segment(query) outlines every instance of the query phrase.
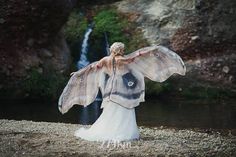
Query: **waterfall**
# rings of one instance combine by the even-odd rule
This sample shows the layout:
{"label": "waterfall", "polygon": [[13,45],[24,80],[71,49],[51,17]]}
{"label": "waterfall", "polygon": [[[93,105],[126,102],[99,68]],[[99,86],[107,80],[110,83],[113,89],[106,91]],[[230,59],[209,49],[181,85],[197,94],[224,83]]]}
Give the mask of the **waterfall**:
{"label": "waterfall", "polygon": [[110,51],[109,46],[110,48],[108,40],[107,33],[105,31],[104,35],[105,39],[105,43],[106,53],[107,56],[110,55]]}
{"label": "waterfall", "polygon": [[[100,113],[100,104],[102,100],[102,98],[97,96],[97,97],[94,102],[90,105],[86,107],[82,108],[80,118],[80,123],[82,124],[86,124],[86,125],[91,123],[91,121],[94,121],[99,117]],[[93,23],[88,26],[88,29],[86,30],[82,44],[81,50],[80,59],[77,63],[77,68],[78,70],[81,69],[86,66],[90,63],[87,58],[87,55],[89,46],[88,42],[89,40],[89,36],[92,32]]]}
{"label": "waterfall", "polygon": [[[94,102],[90,105],[81,109],[80,119],[80,123],[83,124],[91,124],[91,122],[93,123],[100,115],[101,111],[100,106],[102,99],[102,97],[100,93],[96,98]],[[90,63],[88,60],[87,55],[89,46],[88,41],[89,41],[89,37],[93,30],[93,25],[94,25],[93,23],[89,25],[84,35],[84,38],[82,44],[80,56],[79,62],[78,60],[77,65],[77,69],[79,70],[86,66]],[[104,31],[105,49],[105,55],[109,55],[110,53],[109,44],[106,31],[105,33]]]}
{"label": "waterfall", "polygon": [[[92,27],[90,26],[89,26],[85,33],[84,38],[82,43],[81,52],[80,59],[77,63],[77,68],[78,70],[81,69],[86,66],[90,63],[87,58],[88,48],[89,45],[88,44],[89,35],[90,35],[92,31]],[[82,107],[82,110],[80,118],[82,124],[88,124],[89,122],[89,116],[88,116],[89,114],[88,107],[84,107],[83,109]]]}
{"label": "waterfall", "polygon": [[81,52],[80,59],[77,63],[77,68],[78,70],[88,65],[89,63],[89,62],[87,58],[88,47],[88,43],[89,35],[91,34],[92,30],[92,26],[89,26],[84,36],[84,39],[83,39]]}

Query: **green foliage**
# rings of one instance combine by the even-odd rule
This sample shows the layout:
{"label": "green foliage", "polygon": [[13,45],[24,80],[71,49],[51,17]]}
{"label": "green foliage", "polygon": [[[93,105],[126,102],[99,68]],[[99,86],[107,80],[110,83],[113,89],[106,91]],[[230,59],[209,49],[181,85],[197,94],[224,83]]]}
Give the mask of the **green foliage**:
{"label": "green foliage", "polygon": [[150,81],[145,81],[145,94],[148,95],[153,95],[151,96],[160,94],[163,90],[162,86],[160,86],[162,85],[158,83],[154,83]]}
{"label": "green foliage", "polygon": [[174,96],[176,98],[182,98],[188,100],[203,99],[207,100],[211,100],[218,99],[216,100],[225,99],[235,99],[236,95],[236,92],[233,91],[228,89],[218,88],[220,87],[206,86],[199,86],[201,85],[196,86],[180,85],[182,86],[181,91],[178,85],[176,86],[174,81],[170,79],[169,79],[164,82],[160,83],[159,83],[148,80],[145,80],[145,89],[146,95],[151,96],[157,96],[161,94],[166,94],[170,96]]}
{"label": "green foliage", "polygon": [[104,32],[108,32],[108,37],[110,44],[117,41],[123,42],[126,46],[125,51],[126,54],[130,53],[138,49],[143,47],[148,46],[148,42],[143,38],[143,34],[141,30],[137,28],[135,23],[128,21],[129,17],[127,15],[118,13],[116,10],[108,9],[104,9],[99,12],[95,18],[96,24],[95,33],[96,31],[100,33]]}
{"label": "green foliage", "polygon": [[70,43],[78,39],[78,38],[83,36],[82,34],[84,33],[88,25],[88,23],[86,19],[83,15],[78,12],[75,11],[71,13],[67,22],[64,28],[64,33],[68,42],[70,42]]}
{"label": "green foliage", "polygon": [[128,37],[126,33],[123,31],[128,28],[128,23],[126,19],[121,17],[115,10],[111,9],[103,9],[105,8],[98,10],[97,9],[96,14],[93,18],[94,26],[93,30],[90,36],[89,43],[90,47],[89,48],[88,56],[87,56],[90,62],[92,62],[104,57],[105,53],[105,41],[104,43],[105,37],[105,32],[107,35],[109,44],[111,44],[114,42],[118,41],[122,42],[126,45],[128,45]]}
{"label": "green foliage", "polygon": [[51,72],[50,74],[45,74],[39,73],[36,69],[32,69],[29,73],[28,78],[23,81],[23,85],[22,89],[27,93],[28,93],[30,98],[34,98],[51,99],[58,97],[59,93],[62,89],[65,84],[65,78],[60,74],[58,74],[52,71]]}
{"label": "green foliage", "polygon": [[145,91],[146,95],[152,96],[156,96],[162,93],[170,91],[172,88],[171,84],[167,81],[162,83],[158,83],[150,80],[145,80]]}
{"label": "green foliage", "polygon": [[75,63],[78,59],[80,54],[81,43],[83,39],[83,36],[87,28],[88,24],[87,18],[80,12],[78,10],[74,10],[70,15],[66,24],[63,29],[67,42],[69,45],[72,57]]}
{"label": "green foliage", "polygon": [[[123,42],[126,46],[125,52],[128,53],[132,52],[140,48],[148,45],[145,39],[144,41],[141,31],[137,31],[135,24],[128,21],[126,16],[118,13],[116,10],[108,8],[101,8],[94,11],[95,15],[93,18],[94,28],[92,32],[88,41],[90,45],[88,55],[88,59],[92,62],[97,60],[104,56],[104,33],[106,32],[108,38],[109,44],[118,41]],[[78,60],[79,56],[80,49],[82,42],[84,34],[89,24],[85,13],[84,15],[76,8],[71,14],[64,28],[64,33],[69,44],[71,52],[74,62]]]}
{"label": "green foliage", "polygon": [[210,87],[203,87],[195,86],[197,87],[192,87],[186,88],[183,90],[181,95],[185,98],[190,99],[222,99],[235,98],[236,94],[236,93],[230,90],[226,89]]}
{"label": "green foliage", "polygon": [[[116,11],[117,10],[106,8],[102,8],[104,9],[99,10],[94,18],[95,26],[93,31],[91,35],[92,40],[91,44],[93,48],[91,49],[98,50],[94,52],[98,52],[102,51],[101,47],[105,31],[107,34],[109,43],[111,44],[117,41],[122,42],[125,44],[125,52],[126,54],[134,51],[138,49],[139,48],[144,47],[148,45],[147,41],[143,38],[142,32],[137,30],[135,24],[131,22],[128,21],[128,17],[126,15],[120,14]],[[90,56],[92,59],[91,55]]]}
{"label": "green foliage", "polygon": [[94,18],[95,25],[94,32],[94,36],[96,36],[99,38],[103,37],[105,31],[108,35],[108,36],[110,43],[112,43],[116,41],[127,43],[128,39],[125,36],[123,32],[124,28],[127,26],[127,22],[125,19],[121,19],[115,11],[110,9],[111,10],[103,10],[97,14]]}

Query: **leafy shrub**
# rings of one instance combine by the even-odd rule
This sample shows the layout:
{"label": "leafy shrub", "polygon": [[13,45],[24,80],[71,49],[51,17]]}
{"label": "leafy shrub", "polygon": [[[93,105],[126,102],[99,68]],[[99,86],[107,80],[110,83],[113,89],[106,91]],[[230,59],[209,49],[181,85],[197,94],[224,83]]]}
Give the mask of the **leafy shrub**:
{"label": "leafy shrub", "polygon": [[82,38],[82,36],[80,35],[84,34],[85,30],[87,29],[88,23],[85,17],[80,13],[76,11],[73,11],[70,15],[68,20],[64,28],[64,33],[68,42],[71,43],[74,41],[78,40],[78,38]]}
{"label": "leafy shrub", "polygon": [[103,10],[99,12],[98,13],[94,18],[95,25],[94,32],[94,36],[98,37],[99,38],[103,37],[105,32],[109,35],[108,36],[110,43],[112,43],[116,41],[127,43],[128,39],[125,36],[123,32],[123,31],[127,24],[127,22],[125,19],[121,19],[118,15],[114,10]]}
{"label": "leafy shrub", "polygon": [[224,99],[235,98],[236,94],[236,93],[230,90],[226,89],[212,87],[198,86],[192,86],[194,87],[189,87],[184,89],[182,92],[182,96],[187,99]]}
{"label": "leafy shrub", "polygon": [[170,83],[167,81],[162,83],[158,83],[147,79],[146,81],[145,79],[145,91],[146,95],[153,96],[155,96],[165,92],[169,92],[172,88],[171,83]]}
{"label": "leafy shrub", "polygon": [[142,32],[138,31],[135,24],[128,21],[126,15],[120,14],[114,9],[109,8],[100,8],[96,10],[92,10],[95,15],[92,22],[87,22],[89,21],[86,16],[86,14],[82,14],[79,9],[75,9],[71,14],[64,28],[64,32],[67,40],[70,46],[71,52],[75,62],[79,59],[79,55],[82,42],[85,32],[89,24],[93,23],[94,27],[89,39],[89,48],[88,59],[92,62],[99,59],[105,55],[104,33],[106,33],[108,37],[109,45],[116,41],[123,42],[126,46],[125,52],[128,53],[132,52],[140,48],[148,45],[147,40],[143,39]]}
{"label": "leafy shrub", "polygon": [[52,71],[51,72],[50,74],[46,74],[40,73],[36,70],[38,69],[31,69],[28,75],[28,78],[23,81],[22,88],[25,92],[29,94],[28,97],[33,98],[52,99],[58,97],[64,86],[65,86],[66,80],[61,74],[58,74]]}

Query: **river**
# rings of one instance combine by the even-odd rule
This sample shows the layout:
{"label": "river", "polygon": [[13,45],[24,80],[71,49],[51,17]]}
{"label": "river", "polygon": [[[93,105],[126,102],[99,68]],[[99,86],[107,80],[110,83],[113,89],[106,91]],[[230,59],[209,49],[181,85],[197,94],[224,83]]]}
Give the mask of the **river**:
{"label": "river", "polygon": [[[136,113],[137,121],[138,125],[147,126],[161,126],[165,127],[188,128],[202,128],[225,129],[236,129],[236,104],[232,101],[222,101],[184,100],[175,100],[167,101],[151,100],[149,99],[145,102],[140,104],[140,106],[136,107]],[[37,121],[56,122],[60,122],[78,124],[92,124],[103,110],[99,109],[94,112],[94,104],[90,105],[87,110],[89,116],[85,123],[82,116],[83,113],[82,106],[75,105],[69,112],[63,115],[58,111],[57,104],[56,102],[52,103],[39,102],[19,101],[6,101],[2,100],[0,114],[1,119],[28,120]],[[100,102],[98,101],[95,106],[100,106]]]}

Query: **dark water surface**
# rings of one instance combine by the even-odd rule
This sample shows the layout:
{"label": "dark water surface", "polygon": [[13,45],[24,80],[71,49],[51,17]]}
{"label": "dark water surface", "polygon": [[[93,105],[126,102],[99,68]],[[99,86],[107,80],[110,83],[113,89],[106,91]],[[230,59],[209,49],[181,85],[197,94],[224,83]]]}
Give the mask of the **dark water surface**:
{"label": "dark water surface", "polygon": [[[163,102],[157,101],[151,100],[153,101],[146,101],[136,108],[136,113],[137,121],[138,125],[151,126],[163,126],[168,127],[187,128],[191,128],[195,127],[200,128],[231,129],[236,129],[236,103],[233,101],[222,102],[212,101],[175,101]],[[100,114],[102,111],[100,108],[100,102],[99,101],[91,105],[85,109],[80,106],[75,106],[67,113],[63,115],[58,111],[56,103],[23,102],[15,101],[6,101],[2,100],[1,102],[0,119],[28,120],[36,121],[59,122],[82,124],[92,124]]]}

